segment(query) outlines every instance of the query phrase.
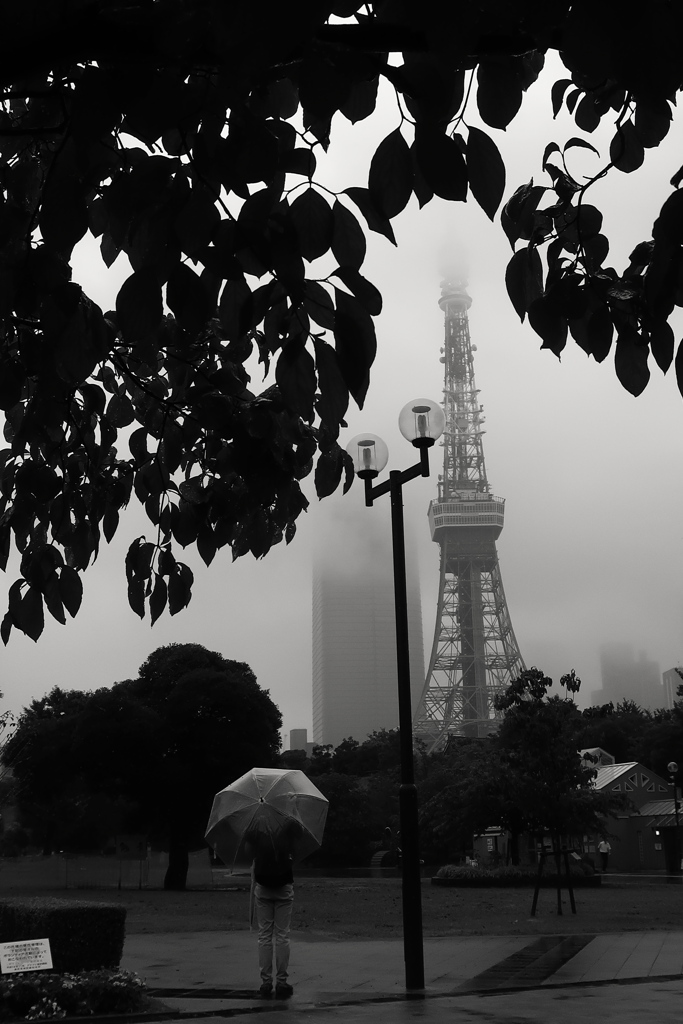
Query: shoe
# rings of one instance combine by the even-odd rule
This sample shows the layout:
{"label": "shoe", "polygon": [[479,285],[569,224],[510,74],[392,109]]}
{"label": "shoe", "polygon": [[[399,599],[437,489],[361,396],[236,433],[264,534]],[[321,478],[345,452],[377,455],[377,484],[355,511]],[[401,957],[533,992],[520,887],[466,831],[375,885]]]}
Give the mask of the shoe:
{"label": "shoe", "polygon": [[259,994],[261,998],[268,999],[272,997],[272,983],[263,983],[259,989]]}
{"label": "shoe", "polygon": [[290,984],[286,983],[277,983],[275,990],[275,994],[276,998],[287,998],[293,995],[293,988]]}

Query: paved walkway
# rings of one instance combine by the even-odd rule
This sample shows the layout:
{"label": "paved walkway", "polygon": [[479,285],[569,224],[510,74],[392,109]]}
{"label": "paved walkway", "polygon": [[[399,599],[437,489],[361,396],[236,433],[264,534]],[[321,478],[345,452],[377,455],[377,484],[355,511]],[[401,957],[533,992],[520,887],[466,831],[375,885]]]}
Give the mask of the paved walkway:
{"label": "paved walkway", "polygon": [[[458,1007],[458,1021],[563,1021],[564,1000],[570,999],[572,1009],[566,1020],[585,1011],[604,1020],[680,1022],[683,991],[683,932],[637,932],[592,936],[478,936],[429,938],[424,941],[426,998],[405,1001],[402,940],[320,941],[293,936],[290,979],[296,991],[292,1000],[266,1002],[255,997],[258,983],[255,931],[128,936],[121,967],[137,972],[167,1008],[186,1014],[219,1020],[258,1012],[287,1011],[289,1020],[371,1021],[413,1020],[416,1016],[447,1021]],[[610,983],[609,989],[590,988]]]}

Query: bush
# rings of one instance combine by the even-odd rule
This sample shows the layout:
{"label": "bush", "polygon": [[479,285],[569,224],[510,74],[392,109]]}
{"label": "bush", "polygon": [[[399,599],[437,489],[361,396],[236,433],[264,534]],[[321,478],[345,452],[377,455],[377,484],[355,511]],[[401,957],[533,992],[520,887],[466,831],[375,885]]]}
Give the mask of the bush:
{"label": "bush", "polygon": [[0,1020],[22,1017],[27,1020],[58,1019],[67,1016],[88,1016],[94,1014],[126,1013],[147,1009],[150,1002],[144,991],[144,984],[136,974],[118,971],[99,970],[87,972],[61,974],[42,972],[19,973],[0,978]]}
{"label": "bush", "polygon": [[125,908],[105,903],[96,903],[54,898],[31,897],[27,898],[9,898],[0,900],[0,943],[45,938],[49,938],[54,970],[60,972],[118,968],[122,954],[125,932]]}
{"label": "bush", "polygon": [[[486,868],[450,864],[439,868],[436,874],[431,880],[436,885],[489,886],[522,886],[535,885],[538,875],[538,867],[533,865]],[[602,876],[595,875],[591,866],[582,861],[570,864],[570,874],[573,885],[600,885]],[[551,865],[547,859],[541,879],[542,886],[554,886],[558,883],[554,860]],[[566,885],[566,875],[563,870],[560,875],[561,882]]]}

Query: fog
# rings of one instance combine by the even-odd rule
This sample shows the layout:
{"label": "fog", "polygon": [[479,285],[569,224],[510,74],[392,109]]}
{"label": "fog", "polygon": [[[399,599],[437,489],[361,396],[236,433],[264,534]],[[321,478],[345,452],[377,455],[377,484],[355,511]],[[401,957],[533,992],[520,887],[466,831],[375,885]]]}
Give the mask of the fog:
{"label": "fog", "polygon": [[[384,295],[384,310],[376,322],[379,348],[365,409],[350,409],[344,442],[363,429],[381,435],[390,447],[389,469],[409,466],[415,451],[399,436],[396,420],[402,405],[415,397],[441,398],[443,315],[438,306],[441,276],[465,268],[471,297],[470,332],[476,346],[475,373],[486,418],[484,444],[488,476],[493,492],[506,498],[506,525],[497,545],[508,604],[523,659],[557,679],[573,667],[583,681],[579,703],[590,703],[590,691],[599,689],[599,646],[626,641],[665,669],[683,661],[681,577],[683,546],[683,402],[672,370],[664,377],[651,360],[652,380],[641,398],[630,397],[615,378],[612,355],[599,366],[570,340],[561,360],[540,350],[540,339],[516,315],[506,295],[503,272],[512,252],[498,222],[492,225],[475,204],[448,204],[436,199],[420,212],[414,199],[395,223],[398,248],[379,235],[370,235],[364,272]],[[15,631],[2,655],[3,706],[17,711],[55,686],[89,689],[132,677],[151,650],[171,642],[196,642],[249,665],[283,712],[285,747],[290,728],[311,727],[311,560],[318,536],[330,537],[330,525],[343,520],[343,543],[330,545],[343,566],[355,558],[353,535],[362,549],[370,517],[388,530],[388,498],[366,509],[361,485],[318,502],[307,480],[311,505],[288,548],[281,544],[260,562],[247,555],[233,563],[229,551],[220,552],[209,570],[186,552],[197,578],[190,608],[171,619],[166,613],[152,628],[128,609],[123,559],[128,542],[146,530],[143,516],[132,505],[115,540],[86,574],[82,612],[64,627],[50,619],[37,645]],[[646,237],[680,162],[681,125],[639,171],[629,176],[614,172],[596,187],[592,201],[603,210],[612,247],[607,263],[621,269],[634,245]],[[542,185],[541,160],[545,144],[580,134],[568,119],[551,120],[548,82],[532,88],[523,118],[505,133],[490,129],[508,163],[507,195],[532,177]],[[406,527],[419,564],[426,655],[433,635],[438,582],[438,547],[430,541],[426,515],[440,469],[441,449],[435,448],[430,479],[415,479],[405,489]],[[332,189],[366,183],[368,149],[399,123],[395,103],[386,95],[372,124],[335,123],[324,181]],[[106,309],[128,270],[117,263],[108,274],[91,246],[82,245],[75,276]],[[570,157],[577,174],[592,174],[602,166],[595,155],[574,149]],[[0,592],[3,605],[13,577],[8,571]]]}

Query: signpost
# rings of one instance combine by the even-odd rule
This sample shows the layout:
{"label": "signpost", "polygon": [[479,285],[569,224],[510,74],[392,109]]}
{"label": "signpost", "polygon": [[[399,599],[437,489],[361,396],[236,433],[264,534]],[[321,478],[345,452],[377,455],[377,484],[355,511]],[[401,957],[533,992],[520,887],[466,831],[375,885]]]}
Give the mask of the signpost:
{"label": "signpost", "polygon": [[49,939],[45,938],[3,943],[0,943],[0,970],[3,974],[37,970],[49,969],[53,967]]}

